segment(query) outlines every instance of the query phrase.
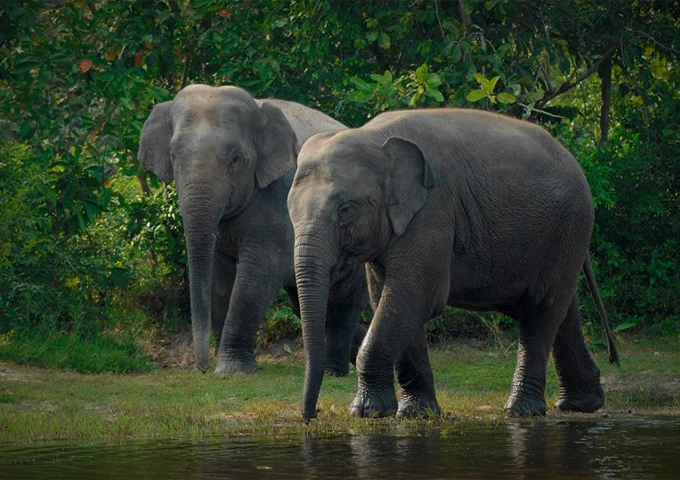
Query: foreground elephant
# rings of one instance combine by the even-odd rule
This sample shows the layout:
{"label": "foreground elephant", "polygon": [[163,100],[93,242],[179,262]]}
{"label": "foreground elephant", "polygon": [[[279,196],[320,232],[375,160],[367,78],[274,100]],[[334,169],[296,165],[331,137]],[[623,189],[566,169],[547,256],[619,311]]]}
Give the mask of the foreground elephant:
{"label": "foreground elephant", "polygon": [[[517,320],[520,332],[518,363],[506,411],[511,415],[543,414],[546,410],[544,395],[547,362],[551,347],[560,385],[559,409],[590,412],[602,407],[604,399],[598,368],[590,354],[582,334],[575,291],[581,269],[585,271],[608,334],[611,362],[618,360],[589,262],[588,245],[593,225],[593,206],[588,184],[574,157],[544,130],[529,123],[481,111],[444,109],[383,113],[361,128],[313,136],[302,148],[288,204],[295,231],[295,266],[302,317],[304,343],[308,358],[303,396],[303,414],[306,420],[316,416],[316,403],[322,379],[324,350],[323,325],[331,279],[368,261],[369,292],[376,313],[357,357],[358,391],[350,411],[361,416],[415,415],[428,411],[438,412],[423,323],[441,312],[446,304],[466,309],[499,311]],[[397,403],[393,382],[395,366],[402,399]]]}
{"label": "foreground elephant", "polygon": [[[287,212],[286,199],[295,170],[298,145],[317,132],[346,129],[342,124],[322,113],[296,103],[278,100],[255,100],[241,88],[192,85],[179,92],[174,100],[156,105],[144,125],[139,148],[139,160],[165,183],[176,181],[189,261],[191,310],[196,366],[204,372],[210,365],[209,347],[210,321],[219,344],[217,373],[251,373],[255,371],[254,346],[256,327],[282,285],[296,304],[293,262],[293,231]],[[365,302],[365,278],[363,274],[346,280],[332,295],[328,332],[330,348],[326,367],[329,372],[339,375],[347,374],[351,339],[362,307]]]}

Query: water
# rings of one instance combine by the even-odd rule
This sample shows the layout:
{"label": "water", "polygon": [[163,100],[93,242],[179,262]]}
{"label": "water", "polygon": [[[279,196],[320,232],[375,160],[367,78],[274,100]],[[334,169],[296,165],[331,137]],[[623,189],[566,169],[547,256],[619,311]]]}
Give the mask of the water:
{"label": "water", "polygon": [[645,418],[622,420],[611,419],[525,422],[509,422],[496,426],[477,424],[450,425],[424,431],[405,430],[401,432],[330,435],[311,434],[250,436],[211,439],[206,441],[141,441],[118,443],[86,443],[78,444],[54,442],[28,445],[0,444],[0,478],[126,478],[202,479],[261,478],[356,478],[360,479],[443,478],[680,478],[680,418]]}

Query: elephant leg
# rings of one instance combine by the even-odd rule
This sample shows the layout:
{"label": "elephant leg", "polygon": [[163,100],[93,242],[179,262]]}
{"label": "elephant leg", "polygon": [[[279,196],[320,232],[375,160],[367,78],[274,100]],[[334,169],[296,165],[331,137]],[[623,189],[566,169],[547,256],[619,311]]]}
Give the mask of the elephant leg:
{"label": "elephant leg", "polygon": [[[331,292],[327,312],[326,337],[326,351],[325,372],[334,376],[346,376],[349,372],[349,364],[351,356],[355,333],[357,329],[362,307],[362,303],[358,301],[361,293],[358,289],[362,284],[356,272],[349,278],[336,285]],[[357,332],[360,336],[361,330]]]}
{"label": "elephant leg", "polygon": [[363,325],[358,322],[355,328],[352,339],[350,355],[349,359],[350,363],[356,366],[357,356],[362,343],[367,333],[367,328]]}
{"label": "elephant leg", "polygon": [[221,339],[222,331],[228,311],[231,294],[234,283],[236,272],[236,263],[234,259],[227,256],[216,249],[213,266],[211,308],[211,320],[212,330],[219,350],[219,343]]}
{"label": "elephant leg", "polygon": [[441,409],[436,399],[433,375],[429,359],[425,333],[423,329],[418,337],[401,355],[396,365],[397,378],[401,388],[400,400],[398,406],[397,417],[415,417],[435,415],[441,415]]}
{"label": "elephant leg", "polygon": [[[392,289],[386,284],[380,303],[359,351],[356,365],[359,378],[357,394],[350,407],[351,414],[364,417],[383,417],[396,413],[398,405],[394,389],[394,367],[397,360],[414,339],[422,335],[423,324],[429,316],[432,300],[430,295],[422,295],[417,286],[407,285],[407,281],[401,283],[406,288]],[[421,359],[422,353],[413,350],[414,359]],[[405,375],[406,367],[412,361],[407,361],[402,364]],[[415,386],[407,381],[405,376],[404,381],[409,386]]]}
{"label": "elephant leg", "polygon": [[370,304],[373,311],[377,310],[384,286],[384,270],[378,266],[367,263],[365,265],[365,271],[367,287],[367,294],[369,298]]}
{"label": "elephant leg", "polygon": [[[216,373],[228,373],[245,374],[254,373],[257,369],[254,356],[254,347],[256,330],[260,322],[265,316],[268,308],[274,300],[280,285],[276,280],[277,274],[276,266],[268,266],[249,259],[241,259],[232,292],[229,308],[224,326],[220,343]],[[266,258],[266,254],[261,257]]]}
{"label": "elephant leg", "polygon": [[553,347],[553,361],[560,385],[560,394],[555,407],[563,411],[594,412],[604,405],[604,394],[600,382],[600,371],[587,346],[580,326],[577,296],[574,296],[565,320],[559,327]]}
{"label": "elephant leg", "polygon": [[544,415],[546,411],[545,395],[546,371],[549,353],[555,337],[558,325],[563,321],[566,315],[566,307],[559,306],[560,302],[555,302],[553,306],[538,313],[533,313],[529,315],[520,315],[518,319],[520,336],[517,363],[510,396],[504,408],[508,415],[516,417],[523,416]]}

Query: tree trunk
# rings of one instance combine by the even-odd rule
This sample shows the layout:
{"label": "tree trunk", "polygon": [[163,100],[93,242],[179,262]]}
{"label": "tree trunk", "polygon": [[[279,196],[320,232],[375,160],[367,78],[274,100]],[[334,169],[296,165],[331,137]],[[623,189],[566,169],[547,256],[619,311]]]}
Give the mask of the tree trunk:
{"label": "tree trunk", "polygon": [[610,56],[601,63],[599,73],[601,80],[601,101],[600,124],[600,143],[606,143],[608,138],[610,107],[611,80],[612,72],[612,62]]}

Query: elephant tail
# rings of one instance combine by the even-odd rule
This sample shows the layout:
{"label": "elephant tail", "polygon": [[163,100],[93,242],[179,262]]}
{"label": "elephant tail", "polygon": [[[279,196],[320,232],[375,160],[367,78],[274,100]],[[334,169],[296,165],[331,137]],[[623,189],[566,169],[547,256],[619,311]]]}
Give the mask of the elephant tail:
{"label": "elephant tail", "polygon": [[583,266],[583,268],[589,289],[596,303],[600,318],[607,337],[608,349],[608,358],[610,363],[620,365],[618,353],[615,346],[613,337],[606,311],[599,292],[593,271],[589,253],[588,251]]}

